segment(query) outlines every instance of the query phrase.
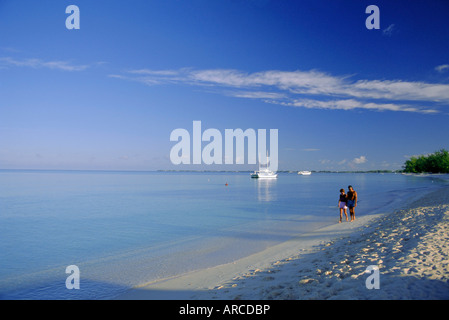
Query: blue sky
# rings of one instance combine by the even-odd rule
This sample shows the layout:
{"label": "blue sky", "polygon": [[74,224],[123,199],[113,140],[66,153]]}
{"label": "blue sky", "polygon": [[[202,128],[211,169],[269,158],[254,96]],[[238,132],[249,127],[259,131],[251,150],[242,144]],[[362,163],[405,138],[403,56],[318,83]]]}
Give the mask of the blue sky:
{"label": "blue sky", "polygon": [[[173,129],[184,128],[192,133],[192,122],[200,119],[203,128],[230,129],[279,129],[279,170],[353,170],[400,169],[407,157],[449,147],[449,3],[445,1],[272,1],[266,0],[138,1],[42,1],[0,0],[0,169],[77,169],[132,170],[183,169],[240,170],[255,169],[253,165],[173,165],[168,157],[174,144],[169,138]],[[373,3],[380,9],[380,30],[367,30],[365,8]],[[76,4],[80,11],[80,30],[67,30],[65,7]]]}

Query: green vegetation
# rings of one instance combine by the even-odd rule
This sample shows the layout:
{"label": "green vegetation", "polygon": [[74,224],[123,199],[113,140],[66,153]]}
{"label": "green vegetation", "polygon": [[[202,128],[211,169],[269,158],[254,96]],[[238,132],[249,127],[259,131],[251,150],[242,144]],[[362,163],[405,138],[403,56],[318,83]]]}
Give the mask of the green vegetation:
{"label": "green vegetation", "polygon": [[449,150],[442,149],[432,154],[426,155],[427,156],[422,155],[418,157],[412,157],[404,163],[404,172],[411,173],[449,173]]}

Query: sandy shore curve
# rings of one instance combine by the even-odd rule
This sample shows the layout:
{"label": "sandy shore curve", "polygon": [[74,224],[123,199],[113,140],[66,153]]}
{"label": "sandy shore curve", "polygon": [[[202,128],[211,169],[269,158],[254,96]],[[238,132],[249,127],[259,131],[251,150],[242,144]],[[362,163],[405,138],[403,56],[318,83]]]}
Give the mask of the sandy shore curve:
{"label": "sandy shore curve", "polygon": [[[222,300],[321,299],[449,299],[449,187],[443,187],[389,214],[361,216],[354,222],[337,224],[313,231],[234,262],[146,284],[132,289],[116,298],[118,299],[149,299],[164,300],[191,299],[198,300],[217,299]],[[376,281],[379,288],[368,289],[367,281],[373,285]],[[378,271],[367,271],[368,266],[374,266]]]}

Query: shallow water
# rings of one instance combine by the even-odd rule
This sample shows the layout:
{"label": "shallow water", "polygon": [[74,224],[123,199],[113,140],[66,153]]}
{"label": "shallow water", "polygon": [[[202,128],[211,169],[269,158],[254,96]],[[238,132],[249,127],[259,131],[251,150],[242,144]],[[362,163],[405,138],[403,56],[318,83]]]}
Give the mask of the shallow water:
{"label": "shallow water", "polygon": [[[14,171],[2,170],[0,174],[0,299],[106,299],[111,298],[138,284],[232,261],[287,240],[300,233],[337,222],[339,213],[337,206],[339,190],[351,184],[358,193],[359,199],[356,215],[383,213],[397,206],[406,199],[413,199],[445,182],[437,178],[409,176],[397,174],[372,174],[315,173],[310,176],[282,173],[273,181],[251,179],[248,173],[113,172],[95,171]],[[66,278],[65,267],[76,264],[80,270],[80,290],[68,290],[65,285]]]}

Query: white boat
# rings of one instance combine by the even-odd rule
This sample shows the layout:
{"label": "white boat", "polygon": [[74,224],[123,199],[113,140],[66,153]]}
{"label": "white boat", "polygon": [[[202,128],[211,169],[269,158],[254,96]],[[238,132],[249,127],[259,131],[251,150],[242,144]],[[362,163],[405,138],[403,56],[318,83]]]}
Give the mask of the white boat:
{"label": "white boat", "polygon": [[267,153],[267,163],[265,168],[261,168],[260,161],[259,162],[259,170],[252,173],[251,174],[251,178],[268,179],[276,179],[277,177],[277,173],[272,171],[268,168],[269,159]]}
{"label": "white boat", "polygon": [[299,171],[298,174],[301,175],[311,175],[311,171]]}
{"label": "white boat", "polygon": [[251,178],[268,179],[273,179],[277,178],[277,173],[273,172],[267,168],[266,169],[262,169],[257,171],[255,171],[251,174]]}

